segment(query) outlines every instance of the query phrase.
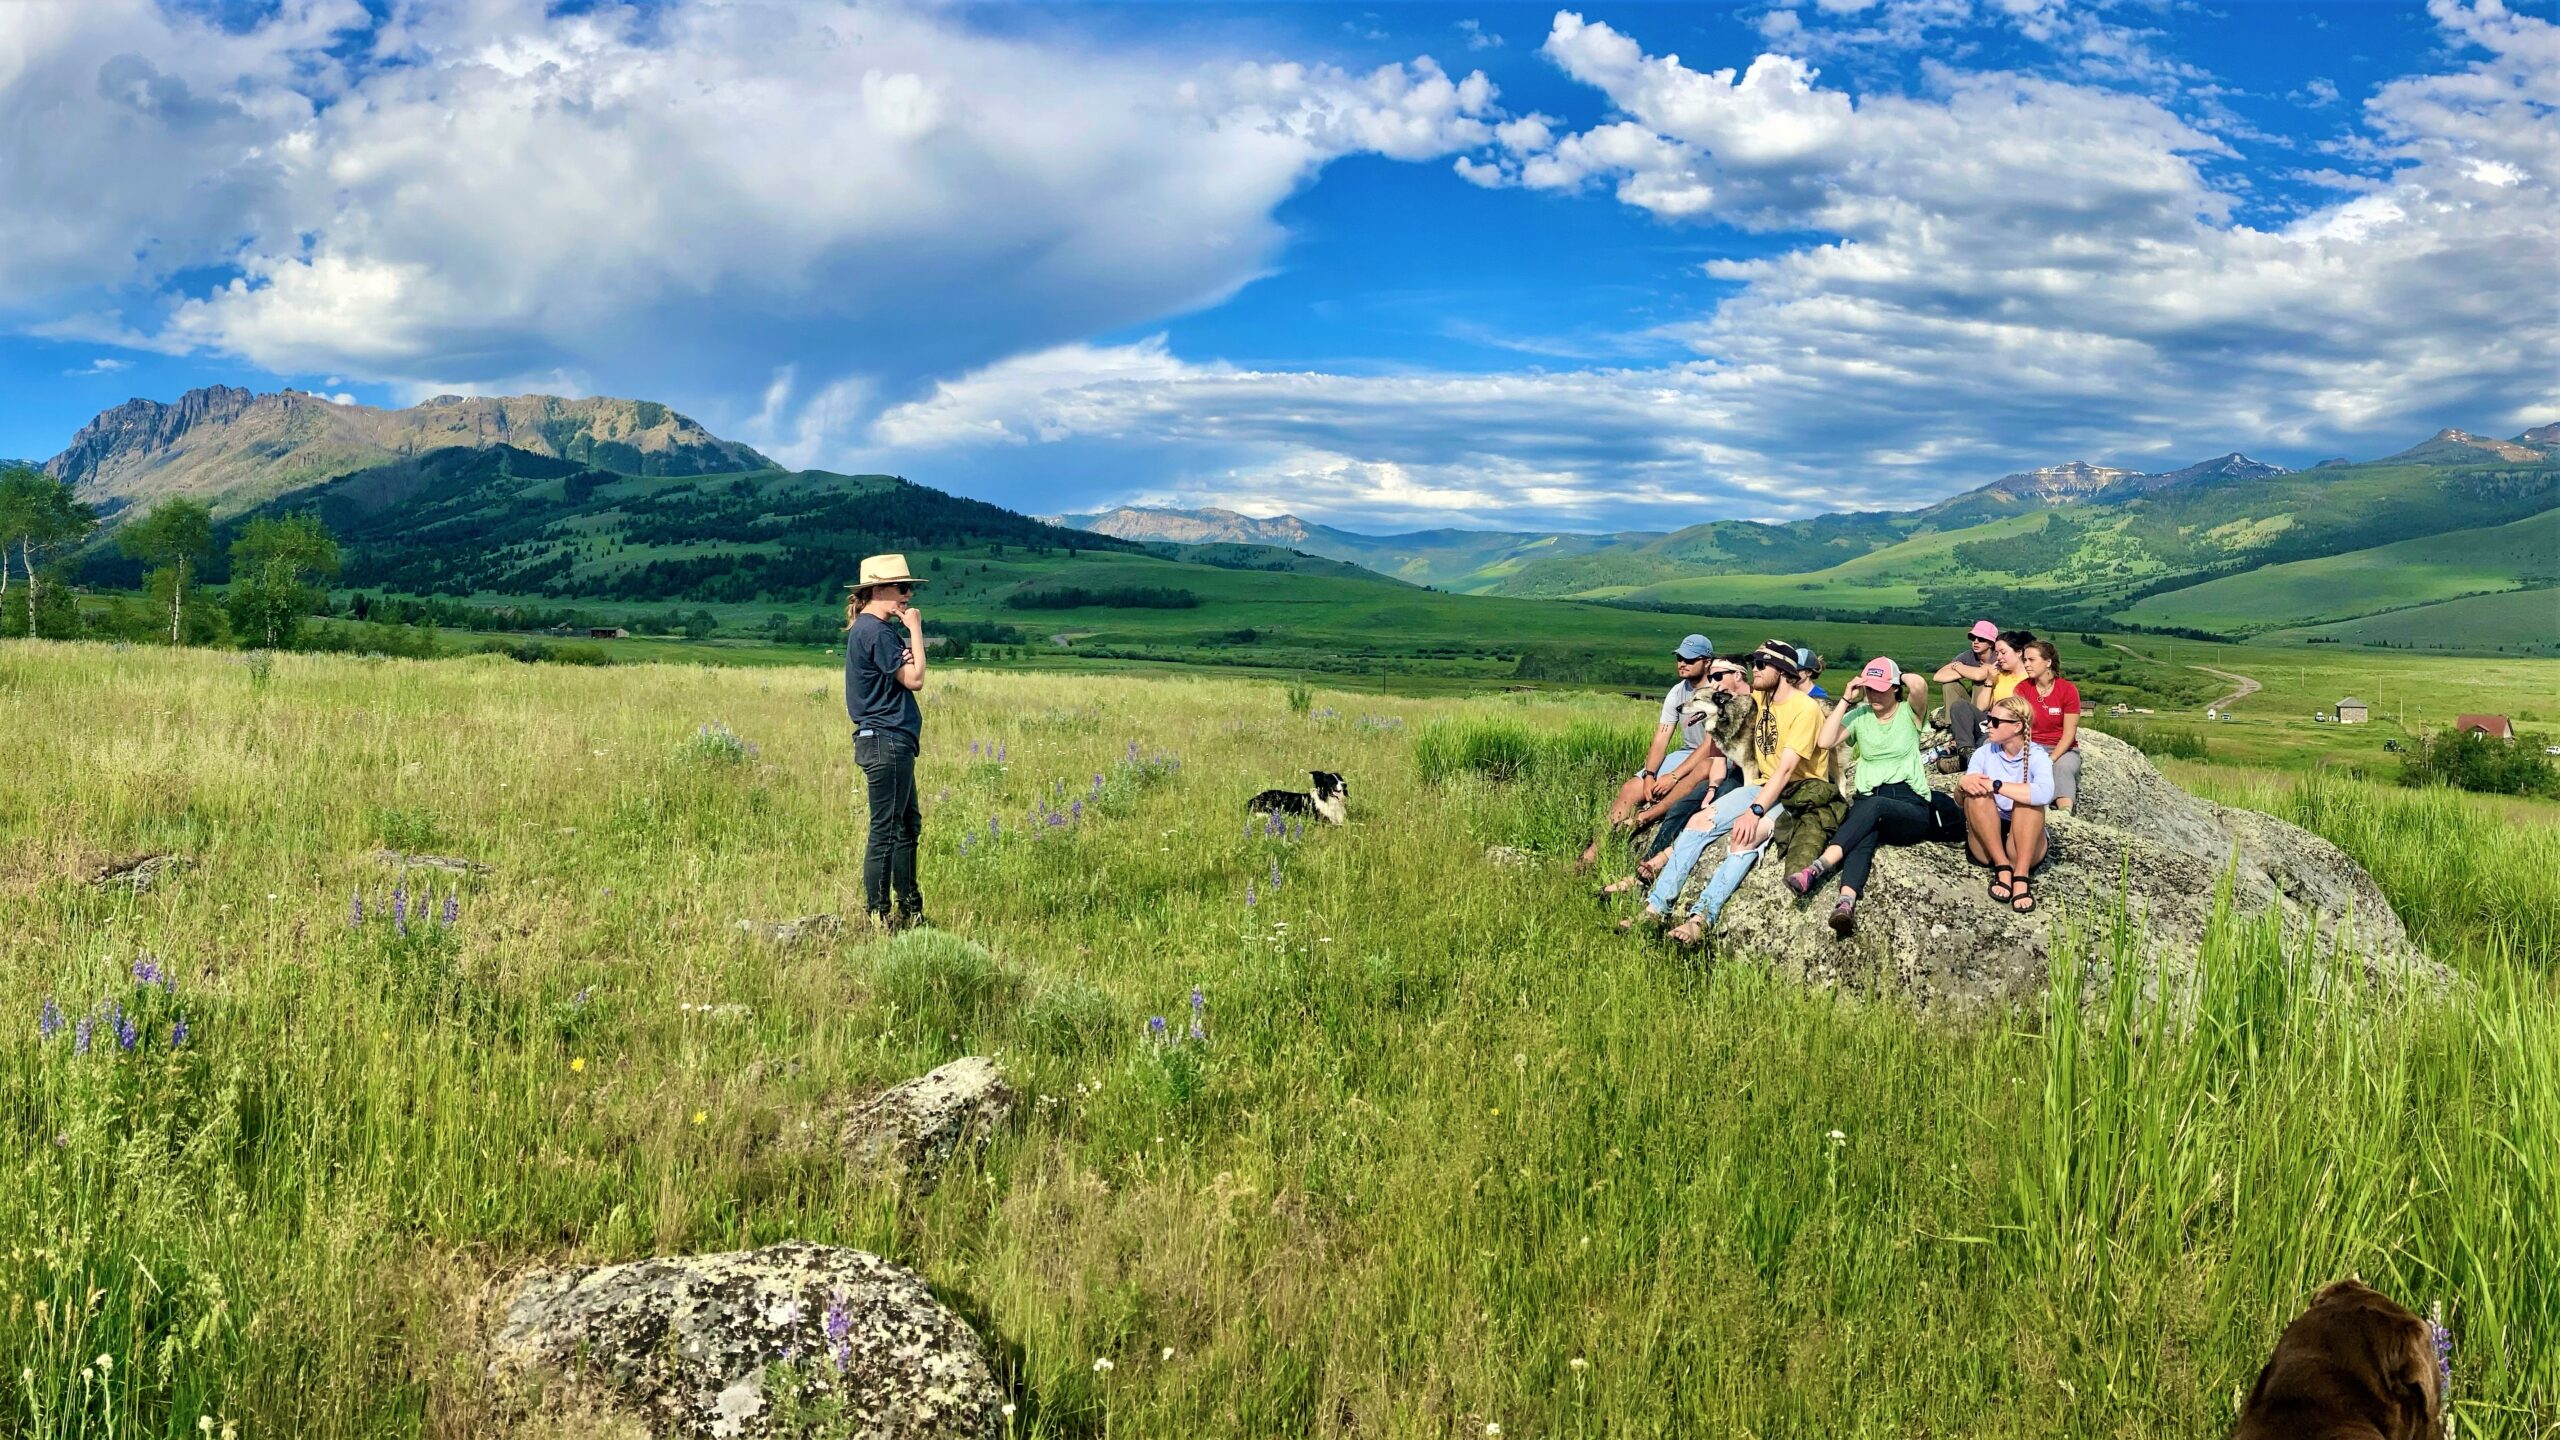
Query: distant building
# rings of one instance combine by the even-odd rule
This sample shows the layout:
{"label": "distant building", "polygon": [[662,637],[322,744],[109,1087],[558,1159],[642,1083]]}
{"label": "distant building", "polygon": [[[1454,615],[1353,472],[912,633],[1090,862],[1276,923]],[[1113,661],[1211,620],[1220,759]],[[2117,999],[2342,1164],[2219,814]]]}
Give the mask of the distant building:
{"label": "distant building", "polygon": [[2516,737],[2513,727],[2507,716],[2486,714],[2462,714],[2455,717],[2454,728],[2459,733],[2470,733],[2504,741],[2511,741]]}
{"label": "distant building", "polygon": [[2361,724],[2369,722],[2368,704],[2357,698],[2350,696],[2341,699],[2336,708],[2336,722],[2343,724]]}
{"label": "distant building", "polygon": [[630,637],[627,629],[619,627],[598,627],[589,629],[589,638],[600,639],[622,639]]}

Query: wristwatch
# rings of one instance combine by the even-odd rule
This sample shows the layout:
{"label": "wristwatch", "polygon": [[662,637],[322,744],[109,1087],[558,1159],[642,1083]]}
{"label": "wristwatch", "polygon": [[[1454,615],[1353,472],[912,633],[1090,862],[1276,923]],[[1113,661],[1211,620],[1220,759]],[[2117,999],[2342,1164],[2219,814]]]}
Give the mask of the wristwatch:
{"label": "wristwatch", "polygon": [[1643,769],[1639,771],[1639,778],[1651,779],[1655,777],[1657,772],[1651,769]]}
{"label": "wristwatch", "polygon": [[1765,818],[1766,814],[1766,809],[1761,803],[1753,802],[1748,807],[1751,814],[1756,817]]}

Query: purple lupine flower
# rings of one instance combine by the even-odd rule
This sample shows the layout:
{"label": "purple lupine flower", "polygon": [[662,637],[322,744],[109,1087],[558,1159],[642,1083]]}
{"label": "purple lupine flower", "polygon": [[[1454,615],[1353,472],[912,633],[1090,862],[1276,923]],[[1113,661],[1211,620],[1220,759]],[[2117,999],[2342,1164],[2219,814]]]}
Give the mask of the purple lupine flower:
{"label": "purple lupine flower", "polygon": [[1070,816],[1072,820],[1080,822],[1083,810],[1083,801],[1079,799],[1072,802],[1070,808]]}
{"label": "purple lupine flower", "polygon": [[84,1016],[74,1027],[74,1051],[76,1055],[87,1055],[91,1049],[95,1020],[95,1016]]}
{"label": "purple lupine flower", "polygon": [[353,893],[349,920],[350,928],[360,928],[364,922],[365,910],[363,895],[360,888]]}
{"label": "purple lupine flower", "polygon": [[54,998],[49,995],[44,1001],[40,1010],[38,1025],[40,1039],[49,1040],[63,1029],[66,1022]]}
{"label": "purple lupine flower", "polygon": [[162,972],[151,956],[146,951],[132,966],[132,977],[137,984],[147,986],[158,985],[163,978]]}
{"label": "purple lupine flower", "polygon": [[454,892],[449,892],[445,900],[441,918],[444,925],[450,926],[458,923],[458,895]]}
{"label": "purple lupine flower", "polygon": [[959,853],[966,856],[970,851],[975,838],[975,830],[962,832],[958,847]]}
{"label": "purple lupine flower", "polygon": [[978,756],[980,747],[978,741],[972,740],[970,744],[970,754],[973,759]]}
{"label": "purple lupine flower", "polygon": [[120,1048],[128,1052],[134,1049],[138,1041],[138,1028],[130,1016],[120,1016],[116,1025],[116,1037]]}
{"label": "purple lupine flower", "polygon": [[187,1042],[190,1032],[190,1028],[185,1017],[179,1016],[173,1021],[170,1044],[174,1048],[183,1047]]}
{"label": "purple lupine flower", "polygon": [[407,905],[407,897],[404,878],[395,887],[392,897],[392,909],[395,927],[402,935],[406,935]]}
{"label": "purple lupine flower", "polygon": [[1006,762],[1009,754],[1009,744],[999,744],[997,748],[997,759],[1000,764]]}
{"label": "purple lupine flower", "polygon": [[1256,895],[1254,886],[1251,880],[1248,880],[1244,898],[1245,905],[1250,909],[1256,905]]}
{"label": "purple lupine flower", "polygon": [[1140,753],[1140,746],[1137,740],[1133,739],[1129,742],[1127,755],[1130,762],[1134,763],[1138,761]]}
{"label": "purple lupine flower", "polygon": [[1269,889],[1275,892],[1281,887],[1282,879],[1280,864],[1275,855],[1271,862]]}
{"label": "purple lupine flower", "polygon": [[2454,1347],[2452,1332],[2442,1324],[2442,1301],[2431,1303],[2428,1321],[2428,1330],[2436,1354],[2439,1372],[2439,1395],[2450,1396],[2452,1379],[2451,1359]]}
{"label": "purple lupine flower", "polygon": [[1164,1039],[1167,1029],[1167,1023],[1164,1017],[1159,1015],[1150,1017],[1147,1023],[1148,1032],[1151,1038],[1159,1042]]}
{"label": "purple lupine flower", "polygon": [[1202,1013],[1205,1009],[1205,993],[1200,987],[1194,986],[1190,993],[1190,1007],[1195,1015]]}
{"label": "purple lupine flower", "polygon": [[988,831],[991,839],[995,838],[999,831],[999,821],[998,817],[991,815],[988,824]]}

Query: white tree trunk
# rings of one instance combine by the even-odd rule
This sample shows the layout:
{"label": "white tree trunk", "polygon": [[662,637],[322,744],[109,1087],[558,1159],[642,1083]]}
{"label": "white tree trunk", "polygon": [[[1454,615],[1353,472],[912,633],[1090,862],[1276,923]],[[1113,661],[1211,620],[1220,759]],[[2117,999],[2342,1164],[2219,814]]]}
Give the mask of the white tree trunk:
{"label": "white tree trunk", "polygon": [[38,583],[32,564],[30,537],[21,537],[21,562],[26,574],[27,588],[28,639],[36,638]]}
{"label": "white tree trunk", "polygon": [[182,643],[182,606],[184,589],[186,581],[186,556],[177,556],[172,600],[171,644],[174,649]]}

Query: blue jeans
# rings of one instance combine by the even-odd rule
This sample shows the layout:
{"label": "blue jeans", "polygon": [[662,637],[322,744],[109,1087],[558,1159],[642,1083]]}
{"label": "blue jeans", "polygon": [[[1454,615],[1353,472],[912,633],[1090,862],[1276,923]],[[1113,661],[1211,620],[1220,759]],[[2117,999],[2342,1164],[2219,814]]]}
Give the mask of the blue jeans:
{"label": "blue jeans", "polygon": [[[1758,794],[1758,787],[1737,787],[1718,798],[1709,814],[1712,823],[1702,828],[1694,824],[1682,830],[1671,848],[1670,856],[1648,895],[1648,909],[1666,915],[1673,906],[1690,873],[1708,847],[1724,840]],[[1767,843],[1765,830],[1762,844],[1742,853],[1725,855],[1691,911],[1712,923],[1729,897],[1758,860]],[[1775,806],[1767,813],[1766,824],[1773,829],[1785,807]]]}

